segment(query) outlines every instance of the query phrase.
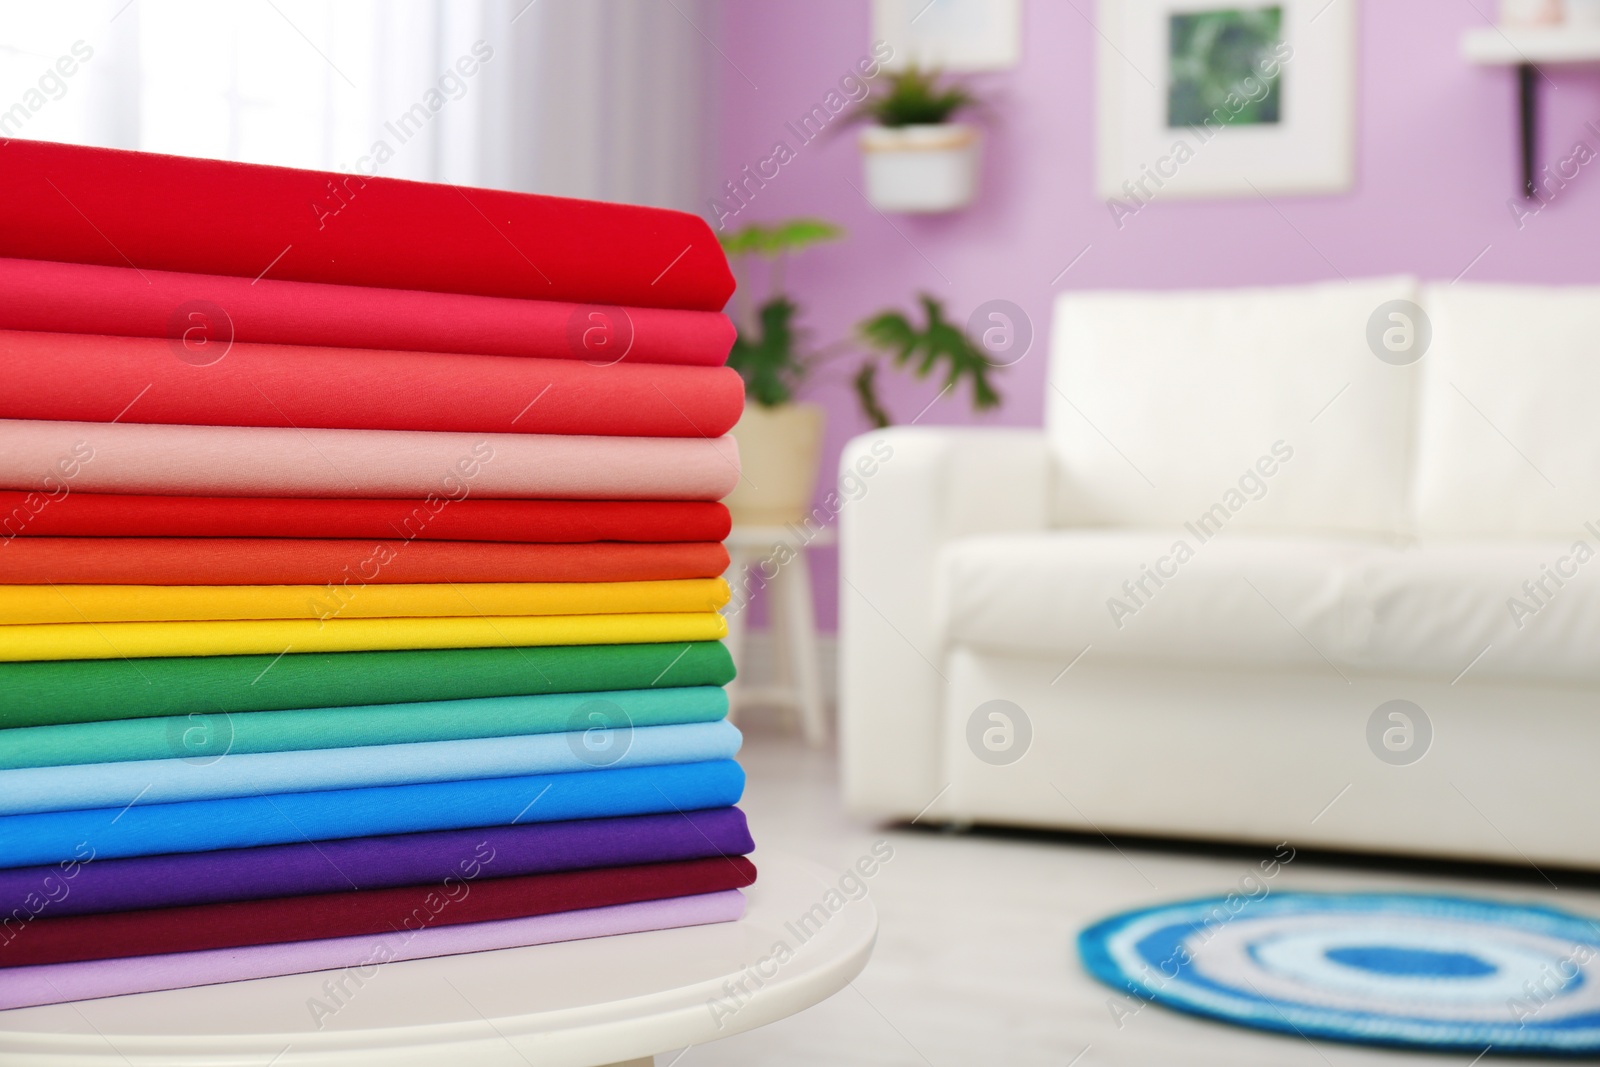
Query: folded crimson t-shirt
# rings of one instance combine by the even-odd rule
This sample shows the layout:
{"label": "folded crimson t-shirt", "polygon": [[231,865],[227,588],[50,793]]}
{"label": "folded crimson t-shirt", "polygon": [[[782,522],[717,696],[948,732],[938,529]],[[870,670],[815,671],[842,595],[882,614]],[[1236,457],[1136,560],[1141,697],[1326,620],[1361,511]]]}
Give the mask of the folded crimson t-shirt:
{"label": "folded crimson t-shirt", "polygon": [[725,257],[709,224],[692,214],[646,207],[382,178],[14,139],[3,142],[4,166],[0,168],[0,255],[187,272],[548,300],[721,311],[735,285]]}

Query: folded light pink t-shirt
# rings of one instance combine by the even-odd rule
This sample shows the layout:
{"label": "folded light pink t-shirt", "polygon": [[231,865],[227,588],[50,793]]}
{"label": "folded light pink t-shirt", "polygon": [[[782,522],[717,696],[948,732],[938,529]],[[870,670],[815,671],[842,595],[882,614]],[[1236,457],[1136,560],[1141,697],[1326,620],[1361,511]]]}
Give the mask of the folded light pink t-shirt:
{"label": "folded light pink t-shirt", "polygon": [[729,494],[739,479],[739,454],[734,439],[573,436],[374,430],[274,428],[0,420],[0,488],[30,490],[57,497],[74,491],[182,495],[239,496],[505,498],[716,501]]}

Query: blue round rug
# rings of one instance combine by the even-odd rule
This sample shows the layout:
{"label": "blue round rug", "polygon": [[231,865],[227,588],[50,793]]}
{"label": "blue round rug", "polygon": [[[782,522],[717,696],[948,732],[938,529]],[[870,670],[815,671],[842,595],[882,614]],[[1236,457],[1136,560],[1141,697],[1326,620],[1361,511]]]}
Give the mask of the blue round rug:
{"label": "blue round rug", "polygon": [[1455,1051],[1575,1056],[1600,1054],[1600,921],[1536,905],[1419,895],[1282,893],[1252,897],[1236,894],[1141,909],[1108,918],[1081,932],[1077,943],[1084,966],[1094,977],[1130,997],[1130,1013],[1143,1001],[1247,1027],[1339,1041]]}

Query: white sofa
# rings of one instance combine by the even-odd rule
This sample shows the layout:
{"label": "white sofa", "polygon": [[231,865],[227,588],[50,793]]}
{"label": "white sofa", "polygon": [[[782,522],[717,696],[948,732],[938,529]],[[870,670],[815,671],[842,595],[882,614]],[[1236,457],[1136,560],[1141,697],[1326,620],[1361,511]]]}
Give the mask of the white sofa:
{"label": "white sofa", "polygon": [[[841,461],[851,498],[841,513],[840,729],[845,795],[852,810],[876,818],[1032,826],[1488,859],[1520,864],[1600,867],[1600,289],[1428,284],[1394,278],[1287,288],[1171,293],[1070,293],[1059,300],[1052,329],[1044,430],[896,428],[854,440]],[[1377,358],[1368,340],[1369,322],[1387,330],[1391,300],[1420,303],[1433,330],[1425,355],[1407,366]]]}

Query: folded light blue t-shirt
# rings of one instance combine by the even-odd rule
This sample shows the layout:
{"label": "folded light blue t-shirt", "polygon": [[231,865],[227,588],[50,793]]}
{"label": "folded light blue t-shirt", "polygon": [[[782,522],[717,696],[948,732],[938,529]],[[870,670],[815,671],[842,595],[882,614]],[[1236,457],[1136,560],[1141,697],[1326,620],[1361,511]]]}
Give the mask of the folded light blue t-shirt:
{"label": "folded light blue t-shirt", "polygon": [[732,759],[698,763],[594,770],[556,774],[232,798],[0,817],[0,867],[91,861],[95,859],[186,852],[377,835],[679,811],[730,806],[740,800],[745,774]]}
{"label": "folded light blue t-shirt", "polygon": [[647,727],[626,727],[505,737],[249,754],[230,754],[208,759],[182,758],[0,770],[0,815],[122,807],[135,802],[145,804],[541,774],[731,759],[740,748],[741,734],[731,723],[722,721]]}

